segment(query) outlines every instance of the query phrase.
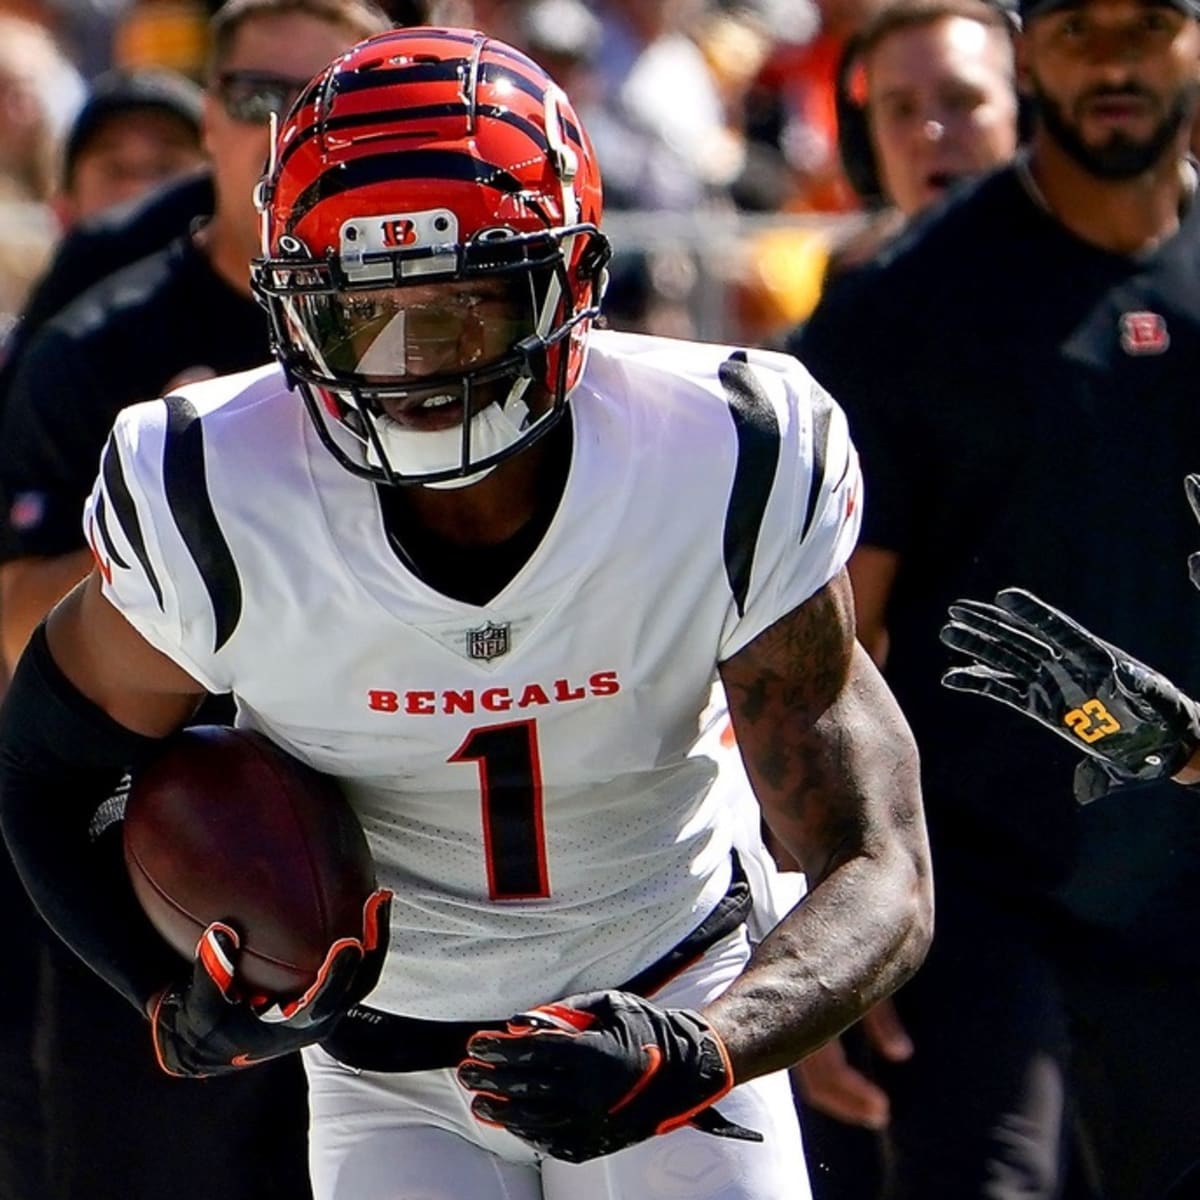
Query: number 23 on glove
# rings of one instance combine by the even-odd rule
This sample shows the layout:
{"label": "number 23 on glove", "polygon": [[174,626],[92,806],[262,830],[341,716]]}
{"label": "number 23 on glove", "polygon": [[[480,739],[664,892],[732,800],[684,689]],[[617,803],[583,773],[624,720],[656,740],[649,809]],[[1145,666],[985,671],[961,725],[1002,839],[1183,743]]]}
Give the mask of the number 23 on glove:
{"label": "number 23 on glove", "polygon": [[950,607],[950,620],[940,633],[942,642],[972,659],[969,665],[952,667],[942,678],[947,687],[1000,701],[1035,720],[1086,754],[1075,773],[1075,798],[1085,804],[1121,786],[1170,778],[1186,764],[1200,741],[1200,708],[1167,679],[1030,593],[1014,588],[998,592],[993,605],[965,599]]}
{"label": "number 23 on glove", "polygon": [[577,1163],[604,1155],[688,1124],[712,1134],[759,1142],[762,1135],[723,1119],[711,1106],[735,1085],[727,1053],[718,1035],[696,1011],[660,1008],[628,992],[604,991],[574,996],[514,1017],[504,1030],[482,1031],[469,1039],[466,1059],[458,1066],[458,1081],[475,1094],[471,1107],[478,1120],[504,1128],[551,1157]]}

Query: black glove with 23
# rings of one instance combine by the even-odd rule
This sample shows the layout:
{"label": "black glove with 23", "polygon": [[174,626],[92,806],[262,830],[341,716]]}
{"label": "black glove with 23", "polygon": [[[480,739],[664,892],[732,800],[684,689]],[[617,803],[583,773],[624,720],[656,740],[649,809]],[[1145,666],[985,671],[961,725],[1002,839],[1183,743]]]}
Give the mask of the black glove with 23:
{"label": "black glove with 23", "polygon": [[475,1094],[470,1108],[478,1120],[504,1128],[551,1157],[577,1163],[611,1153],[651,1137],[689,1124],[708,1133],[759,1142],[761,1135],[724,1119],[711,1106],[734,1086],[727,1052],[718,1035],[696,1011],[659,1008],[630,993],[606,991],[578,995],[514,1016],[505,1030],[481,1031],[467,1043],[468,1057],[458,1066],[458,1080]]}
{"label": "black glove with 23", "polygon": [[1075,798],[1086,804],[1125,784],[1168,779],[1185,765],[1200,742],[1200,708],[1165,677],[1095,635],[1058,610],[1022,589],[1006,589],[995,596],[995,605],[963,599],[950,607],[950,620],[941,631],[942,642],[976,660],[972,665],[951,668],[942,678],[950,689],[986,696],[1026,714],[1086,753],[1075,773]]}
{"label": "black glove with 23", "polygon": [[164,989],[150,1003],[154,1050],[160,1067],[171,1076],[203,1077],[230,1073],[289,1053],[326,1038],[348,1008],[366,996],[377,984],[387,949],[391,893],[381,889],[372,895],[365,906],[363,937],[339,939],[331,948],[312,986],[301,997],[285,1003],[257,1002],[241,994],[236,981],[236,955],[240,940],[234,928],[220,921],[208,926],[200,940],[190,977]]}

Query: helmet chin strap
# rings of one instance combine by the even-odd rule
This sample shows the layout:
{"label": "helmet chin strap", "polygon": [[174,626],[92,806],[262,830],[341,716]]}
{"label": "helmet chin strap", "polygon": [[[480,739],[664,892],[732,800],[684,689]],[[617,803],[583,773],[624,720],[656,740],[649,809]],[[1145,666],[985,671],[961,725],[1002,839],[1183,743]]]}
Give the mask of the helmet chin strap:
{"label": "helmet chin strap", "polygon": [[[375,420],[375,430],[392,471],[418,481],[422,475],[430,475],[457,468],[462,464],[464,433],[461,426],[433,431],[414,431],[387,420]],[[470,461],[485,460],[506,450],[517,442],[525,431],[529,408],[520,396],[511,394],[503,407],[497,402],[488,403],[471,418],[467,431]],[[469,486],[483,479],[495,469],[494,464],[470,474],[423,485],[437,489],[455,489]],[[367,462],[374,467],[384,467],[375,448],[368,442],[366,449]]]}

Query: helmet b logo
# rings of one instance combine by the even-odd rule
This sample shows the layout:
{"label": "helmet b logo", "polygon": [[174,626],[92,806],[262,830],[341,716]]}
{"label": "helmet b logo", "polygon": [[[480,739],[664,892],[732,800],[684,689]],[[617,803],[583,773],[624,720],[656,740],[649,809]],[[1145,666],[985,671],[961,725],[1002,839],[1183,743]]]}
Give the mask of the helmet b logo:
{"label": "helmet b logo", "polygon": [[382,227],[382,237],[383,245],[389,248],[394,248],[412,245],[416,240],[416,229],[413,221],[406,219],[391,219],[383,222]]}

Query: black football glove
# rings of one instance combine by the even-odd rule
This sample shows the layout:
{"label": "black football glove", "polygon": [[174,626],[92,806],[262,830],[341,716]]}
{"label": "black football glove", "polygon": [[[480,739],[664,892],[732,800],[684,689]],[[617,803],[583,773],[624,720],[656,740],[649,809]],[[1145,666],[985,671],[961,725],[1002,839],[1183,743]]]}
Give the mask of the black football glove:
{"label": "black football glove", "polygon": [[190,978],[164,989],[151,1005],[153,1045],[160,1068],[172,1076],[203,1077],[229,1073],[284,1055],[326,1038],[349,1007],[366,996],[376,986],[387,950],[391,893],[381,889],[372,895],[365,906],[363,938],[342,938],[332,945],[313,985],[299,998],[286,1003],[257,1004],[239,991],[236,975],[237,932],[221,921],[208,926],[200,940]]}
{"label": "black football glove", "polygon": [[1168,779],[1185,765],[1200,742],[1200,708],[1160,674],[1089,632],[1063,613],[1022,589],[1007,589],[997,594],[994,605],[964,599],[950,607],[950,620],[940,632],[943,643],[977,660],[971,665],[951,668],[942,678],[946,687],[995,699],[1033,718],[1088,755],[1075,770],[1075,798],[1084,805],[1125,784]]}
{"label": "black football glove", "polygon": [[616,990],[581,994],[515,1016],[503,1030],[477,1032],[467,1043],[468,1057],[458,1066],[458,1080],[474,1093],[471,1110],[483,1122],[503,1127],[544,1153],[574,1163],[587,1161],[688,1124],[712,1134],[762,1142],[761,1135],[724,1119],[711,1106],[734,1086],[727,1051],[717,1034],[696,1011],[661,1009],[634,995]]}
{"label": "black football glove", "polygon": [[[1185,479],[1185,492],[1194,516],[1200,523],[1200,475],[1190,473]],[[1193,585],[1200,589],[1200,551],[1191,553],[1188,557],[1188,564],[1189,576]]]}

